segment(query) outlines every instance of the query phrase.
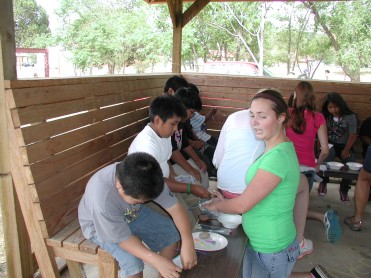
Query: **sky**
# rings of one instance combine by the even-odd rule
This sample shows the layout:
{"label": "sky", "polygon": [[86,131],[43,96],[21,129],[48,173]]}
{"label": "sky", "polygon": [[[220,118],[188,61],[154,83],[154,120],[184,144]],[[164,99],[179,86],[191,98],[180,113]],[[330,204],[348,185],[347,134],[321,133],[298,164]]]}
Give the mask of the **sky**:
{"label": "sky", "polygon": [[43,7],[46,11],[49,17],[49,26],[52,32],[54,32],[58,26],[58,22],[55,15],[54,10],[59,7],[61,0],[36,0],[37,4]]}

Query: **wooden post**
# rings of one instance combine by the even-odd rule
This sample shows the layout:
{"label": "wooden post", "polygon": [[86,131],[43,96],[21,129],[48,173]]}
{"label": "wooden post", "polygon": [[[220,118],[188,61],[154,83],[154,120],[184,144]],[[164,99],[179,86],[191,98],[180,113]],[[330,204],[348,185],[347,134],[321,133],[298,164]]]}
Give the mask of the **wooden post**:
{"label": "wooden post", "polygon": [[2,0],[0,12],[0,101],[0,130],[2,131],[0,137],[0,199],[7,261],[8,277],[33,277],[33,268],[30,244],[25,225],[14,189],[10,172],[10,159],[7,129],[6,109],[5,100],[5,79],[9,80],[13,80],[17,78],[16,71],[16,59],[13,8],[12,0]]}
{"label": "wooden post", "polygon": [[169,12],[172,17],[173,27],[173,41],[172,64],[172,72],[175,73],[180,73],[181,71],[181,63],[182,41],[182,20],[183,16],[182,12],[183,6],[183,1],[181,0],[174,0],[173,5],[168,5],[170,10],[171,7],[173,10]]}
{"label": "wooden post", "polygon": [[2,75],[5,80],[12,80],[17,79],[16,66],[16,54],[15,39],[14,24],[13,7],[12,0],[1,0],[0,17],[0,31],[2,50],[2,67],[3,73]]}

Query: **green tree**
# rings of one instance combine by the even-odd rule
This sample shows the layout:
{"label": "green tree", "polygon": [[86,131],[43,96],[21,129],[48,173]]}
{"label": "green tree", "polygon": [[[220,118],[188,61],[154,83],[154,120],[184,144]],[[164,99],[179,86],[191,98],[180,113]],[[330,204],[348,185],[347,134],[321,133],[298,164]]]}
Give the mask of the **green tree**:
{"label": "green tree", "polygon": [[45,38],[51,34],[49,27],[49,22],[48,17],[45,11],[42,7],[37,4],[35,0],[14,0],[13,2],[15,30],[15,35],[16,47],[22,48],[39,47],[45,47]]}
{"label": "green tree", "polygon": [[326,3],[305,2],[304,5],[309,8],[314,16],[316,23],[326,35],[336,54],[337,63],[341,66],[345,74],[353,81],[360,82],[360,70],[363,66],[371,64],[371,33],[370,29],[371,23],[371,18],[369,14],[371,9],[371,2],[368,0],[358,0],[356,1],[346,1]]}
{"label": "green tree", "polygon": [[138,66],[138,72],[143,72],[148,67],[160,60],[161,53],[157,50],[161,39],[157,36],[158,32],[151,22],[152,18],[151,13],[155,12],[150,9],[144,9],[144,5],[149,6],[143,1],[116,1],[82,0],[78,1],[64,0],[58,13],[63,23],[63,27],[58,31],[57,41],[72,53],[72,60],[76,68],[86,71],[94,67],[101,67],[108,64],[108,74],[114,74],[116,69],[125,69],[125,67],[134,63]]}

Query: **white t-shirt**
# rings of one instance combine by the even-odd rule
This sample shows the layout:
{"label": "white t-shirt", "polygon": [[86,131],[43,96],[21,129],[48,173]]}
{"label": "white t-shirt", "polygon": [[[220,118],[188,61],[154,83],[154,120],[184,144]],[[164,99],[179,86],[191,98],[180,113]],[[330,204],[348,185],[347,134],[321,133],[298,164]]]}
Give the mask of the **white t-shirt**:
{"label": "white t-shirt", "polygon": [[213,163],[217,169],[218,188],[233,193],[241,194],[246,189],[245,175],[251,164],[264,152],[265,146],[264,142],[256,138],[250,123],[250,109],[236,112],[230,115],[227,119],[221,131],[213,159]]}
{"label": "white t-shirt", "polygon": [[157,161],[160,165],[164,177],[168,178],[170,172],[168,162],[172,154],[171,138],[163,138],[159,137],[153,129],[148,125],[136,136],[136,137],[131,144],[128,150],[128,154],[139,152],[144,152],[149,154],[153,156]]}

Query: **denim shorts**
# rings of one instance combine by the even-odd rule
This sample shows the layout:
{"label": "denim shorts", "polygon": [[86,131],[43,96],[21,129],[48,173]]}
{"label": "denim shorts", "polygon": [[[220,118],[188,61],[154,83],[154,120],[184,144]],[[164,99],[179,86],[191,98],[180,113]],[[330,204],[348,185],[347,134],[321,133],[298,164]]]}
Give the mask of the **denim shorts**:
{"label": "denim shorts", "polygon": [[[135,220],[128,224],[133,235],[138,236],[152,251],[157,252],[161,251],[164,248],[180,240],[179,234],[171,218],[162,215],[143,205],[141,205],[138,216]],[[95,243],[99,245],[113,256],[119,263],[121,270],[121,275],[125,277],[133,275],[142,272],[144,268],[144,264],[142,260],[127,252],[118,245],[120,244],[106,243],[101,242],[95,237],[90,239]]]}
{"label": "denim shorts", "polygon": [[369,145],[367,150],[363,164],[363,168],[366,172],[371,173],[371,145]]}
{"label": "denim shorts", "polygon": [[272,253],[262,253],[254,251],[248,243],[244,257],[243,266],[243,278],[280,278],[289,277],[296,261],[299,255],[300,250],[298,242],[295,240],[286,248],[278,252]]}
{"label": "denim shorts", "polygon": [[308,181],[309,187],[309,192],[311,192],[313,186],[315,174],[316,174],[314,170],[310,170],[306,171],[300,172],[305,175]]}

